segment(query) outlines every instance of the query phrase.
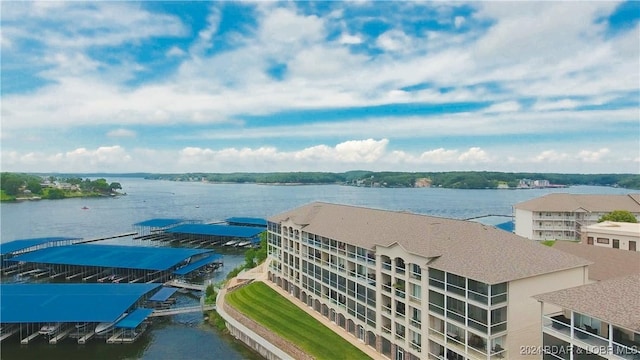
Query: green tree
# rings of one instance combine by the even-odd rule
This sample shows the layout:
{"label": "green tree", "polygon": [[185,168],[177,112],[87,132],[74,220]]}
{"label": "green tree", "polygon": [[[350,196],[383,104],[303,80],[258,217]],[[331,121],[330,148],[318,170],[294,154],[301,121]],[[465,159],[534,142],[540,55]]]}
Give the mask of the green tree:
{"label": "green tree", "polygon": [[64,190],[55,188],[50,188],[44,195],[45,198],[50,199],[61,199],[65,198],[65,195]]}
{"label": "green tree", "polygon": [[616,210],[611,212],[600,217],[598,221],[599,223],[604,221],[621,222],[633,223],[637,223],[637,219],[631,212],[624,210]]}
{"label": "green tree", "polygon": [[110,190],[109,184],[107,183],[106,179],[102,178],[96,180],[91,182],[92,189],[95,191],[103,193],[109,192]]}
{"label": "green tree", "polygon": [[113,182],[109,185],[110,191],[114,192],[113,191],[115,190],[122,189],[122,187],[120,183],[118,182]]}
{"label": "green tree", "polygon": [[12,177],[10,178],[5,180],[2,184],[2,188],[5,192],[7,195],[11,195],[13,196],[17,195],[22,184],[22,181],[16,177]]}
{"label": "green tree", "polygon": [[42,187],[40,183],[41,182],[36,179],[32,179],[27,182],[27,189],[31,191],[32,194],[40,194],[42,191]]}
{"label": "green tree", "polygon": [[247,250],[245,254],[245,267],[248,269],[255,267],[256,265],[255,259],[256,255],[256,250],[252,248],[252,249]]}

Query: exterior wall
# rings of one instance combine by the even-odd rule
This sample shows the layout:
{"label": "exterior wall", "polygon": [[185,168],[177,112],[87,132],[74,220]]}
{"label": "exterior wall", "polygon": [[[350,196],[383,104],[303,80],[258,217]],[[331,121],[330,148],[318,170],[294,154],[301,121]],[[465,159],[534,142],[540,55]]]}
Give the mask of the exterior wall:
{"label": "exterior wall", "polygon": [[588,227],[583,228],[582,243],[602,247],[613,248],[614,244],[614,239],[618,240],[619,247],[618,248],[622,250],[631,250],[630,243],[635,245],[635,251],[640,251],[640,233],[625,232],[613,230],[607,231],[606,227],[595,229]]}
{"label": "exterior wall", "polygon": [[515,234],[529,239],[533,239],[533,214],[531,211],[519,209],[515,209],[515,228],[514,230]]}
{"label": "exterior wall", "polygon": [[536,347],[542,345],[540,313],[540,303],[531,296],[577,286],[588,283],[588,271],[587,266],[513,281],[509,283],[508,332],[508,349],[510,357],[528,359],[539,358],[540,354],[531,353],[527,355],[521,351],[525,346]]}

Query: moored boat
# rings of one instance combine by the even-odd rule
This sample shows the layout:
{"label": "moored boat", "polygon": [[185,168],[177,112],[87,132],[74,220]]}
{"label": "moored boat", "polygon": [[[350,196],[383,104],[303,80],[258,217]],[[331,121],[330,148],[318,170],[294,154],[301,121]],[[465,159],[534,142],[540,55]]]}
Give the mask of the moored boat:
{"label": "moored boat", "polygon": [[40,328],[39,333],[42,335],[52,335],[56,333],[60,327],[62,325],[59,323],[52,323],[45,325]]}
{"label": "moored boat", "polygon": [[98,324],[95,329],[95,334],[97,335],[101,335],[105,334],[111,330],[112,330],[116,323],[125,317],[126,317],[127,313],[123,313],[120,317],[113,322],[103,322]]}

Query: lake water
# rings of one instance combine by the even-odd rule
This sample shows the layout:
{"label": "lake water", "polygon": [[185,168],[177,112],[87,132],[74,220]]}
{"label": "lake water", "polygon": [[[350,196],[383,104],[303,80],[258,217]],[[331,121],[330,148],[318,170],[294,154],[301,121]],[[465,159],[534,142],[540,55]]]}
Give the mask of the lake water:
{"label": "lake water", "polygon": [[[513,204],[554,192],[563,192],[581,194],[626,194],[634,191],[626,189],[584,186],[556,189],[502,190],[463,190],[432,188],[401,189],[367,188],[333,185],[277,186],[246,184],[215,184],[155,181],[132,178],[107,178],[108,182],[119,181],[127,195],[114,198],[95,198],[33,201],[0,204],[0,243],[19,239],[58,236],[70,236],[91,239],[133,231],[133,223],[155,218],[177,218],[216,221],[235,216],[265,218],[313,201],[322,201],[462,219],[492,214],[511,215]],[[1,359],[192,359],[205,358],[228,359],[260,359],[260,357],[228,337],[223,336],[204,322],[201,314],[185,314],[170,317],[154,324],[137,343],[129,345],[108,345],[98,341],[91,341],[86,345],[78,345],[72,341],[64,341],[56,346],[40,341],[24,346],[18,345],[15,337],[2,344]],[[225,253],[224,258],[224,270],[216,274],[214,281],[223,279],[227,272],[244,261],[242,253]],[[477,220],[489,224],[497,224],[510,220],[505,217],[489,217]],[[117,239],[106,243],[122,243],[130,240]],[[184,295],[179,301],[197,301]]]}

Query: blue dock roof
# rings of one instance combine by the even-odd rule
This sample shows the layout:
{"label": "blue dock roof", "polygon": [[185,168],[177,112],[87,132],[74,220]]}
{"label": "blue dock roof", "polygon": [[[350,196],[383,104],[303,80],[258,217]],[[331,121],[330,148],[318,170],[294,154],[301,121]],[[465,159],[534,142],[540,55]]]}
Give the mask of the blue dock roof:
{"label": "blue dock roof", "polygon": [[244,226],[221,225],[203,224],[183,224],[185,225],[180,225],[165,231],[167,233],[175,233],[199,235],[228,237],[247,238],[251,238],[256,236],[265,230],[261,228]]}
{"label": "blue dock roof", "polygon": [[151,301],[165,301],[171,297],[178,289],[174,287],[163,287],[159,290],[147,300]]}
{"label": "blue dock roof", "polygon": [[183,219],[178,219],[162,218],[158,218],[156,219],[152,219],[144,221],[137,223],[134,224],[134,226],[141,226],[161,228],[173,225],[176,225],[180,223],[186,221]]}
{"label": "blue dock roof", "polygon": [[261,218],[241,217],[230,217],[225,220],[227,223],[232,224],[240,224],[240,225],[244,224],[258,226],[262,226],[266,227],[267,223],[266,219]]}
{"label": "blue dock roof", "polygon": [[117,328],[134,329],[138,326],[152,313],[153,313],[153,309],[142,308],[138,308],[116,323],[114,327]]}
{"label": "blue dock roof", "polygon": [[21,261],[46,264],[64,264],[82,266],[89,266],[163,271],[179,264],[191,256],[213,252],[211,250],[199,249],[173,248],[146,247],[115,245],[77,244],[65,246],[52,247],[39,250],[13,257],[11,261]]}
{"label": "blue dock roof", "polygon": [[15,252],[23,250],[40,245],[59,242],[78,240],[82,238],[70,237],[44,237],[42,238],[20,239],[5,243],[0,244],[0,255],[4,255]]}
{"label": "blue dock roof", "polygon": [[223,257],[220,255],[214,254],[207,257],[180,268],[174,271],[173,274],[180,275],[185,275],[195,270],[220,260]]}
{"label": "blue dock roof", "polygon": [[2,323],[34,323],[57,322],[113,322],[138,301],[144,295],[161,286],[160,284],[0,284],[0,318]]}

